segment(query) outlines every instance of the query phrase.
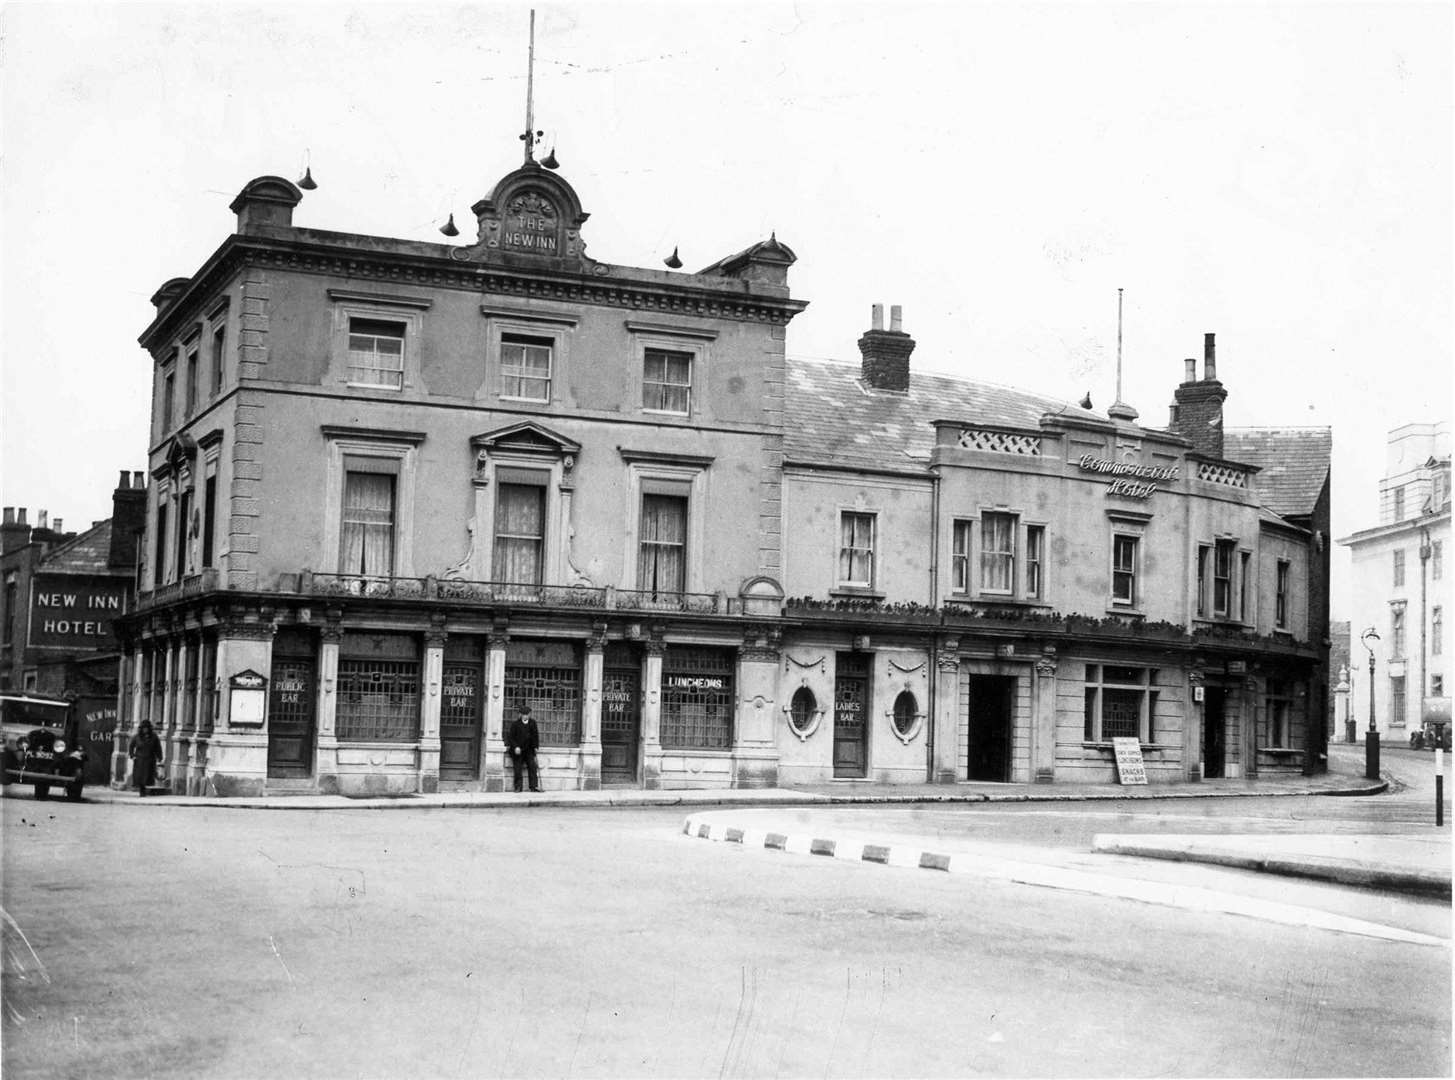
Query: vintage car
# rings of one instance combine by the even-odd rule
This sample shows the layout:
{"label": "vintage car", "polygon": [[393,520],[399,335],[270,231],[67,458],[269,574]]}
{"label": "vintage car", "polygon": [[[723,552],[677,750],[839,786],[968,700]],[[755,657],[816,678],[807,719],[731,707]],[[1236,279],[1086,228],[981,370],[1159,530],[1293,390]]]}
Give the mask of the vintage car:
{"label": "vintage car", "polygon": [[5,692],[0,694],[0,726],[3,730],[3,783],[31,783],[36,799],[48,798],[51,787],[64,787],[68,799],[80,802],[85,782],[86,750],[79,738],[77,713],[70,700]]}

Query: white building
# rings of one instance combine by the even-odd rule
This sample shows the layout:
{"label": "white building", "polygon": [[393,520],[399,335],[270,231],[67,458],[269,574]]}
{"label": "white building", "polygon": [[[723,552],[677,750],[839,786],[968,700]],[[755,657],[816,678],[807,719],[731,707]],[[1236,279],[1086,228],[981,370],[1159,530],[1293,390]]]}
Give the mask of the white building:
{"label": "white building", "polygon": [[1449,421],[1407,424],[1389,432],[1385,475],[1379,484],[1378,524],[1338,541],[1352,552],[1351,665],[1355,670],[1355,697],[1351,704],[1361,732],[1368,728],[1368,652],[1359,642],[1371,627],[1380,637],[1368,641],[1375,654],[1374,707],[1377,730],[1402,739],[1426,717],[1449,719],[1450,707],[1447,690],[1448,646],[1444,623],[1450,597],[1442,566],[1450,537],[1451,459]]}

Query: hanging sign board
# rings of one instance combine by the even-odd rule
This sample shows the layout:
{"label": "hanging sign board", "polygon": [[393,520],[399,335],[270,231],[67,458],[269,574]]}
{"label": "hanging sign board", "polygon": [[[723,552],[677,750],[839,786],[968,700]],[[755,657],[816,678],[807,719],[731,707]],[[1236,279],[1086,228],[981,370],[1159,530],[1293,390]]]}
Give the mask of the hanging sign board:
{"label": "hanging sign board", "polygon": [[1117,737],[1112,739],[1119,779],[1121,785],[1144,785],[1148,784],[1139,739],[1132,737]]}

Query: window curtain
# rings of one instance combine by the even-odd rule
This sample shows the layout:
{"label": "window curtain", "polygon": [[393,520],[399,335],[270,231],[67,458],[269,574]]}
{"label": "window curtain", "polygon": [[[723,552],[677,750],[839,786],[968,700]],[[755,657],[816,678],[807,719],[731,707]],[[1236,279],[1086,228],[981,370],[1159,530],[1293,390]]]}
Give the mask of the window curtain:
{"label": "window curtain", "polygon": [[1007,515],[989,514],[982,518],[982,555],[981,560],[982,588],[989,591],[1010,592],[1013,586],[1013,519]]}
{"label": "window curtain", "polygon": [[639,588],[654,593],[683,591],[685,582],[686,501],[682,498],[649,494],[643,496],[640,551]]}
{"label": "window curtain", "polygon": [[391,576],[393,568],[394,524],[394,476],[385,474],[350,472],[346,476],[344,504],[341,527],[341,564],[343,573],[371,576]]}
{"label": "window curtain", "polygon": [[542,551],[544,531],[544,489],[535,485],[503,484],[499,488],[496,516],[493,577],[496,581],[523,584],[539,584],[542,579]]}
{"label": "window curtain", "polygon": [[844,513],[841,520],[841,539],[840,578],[841,582],[860,584],[873,584],[873,519],[871,515]]}

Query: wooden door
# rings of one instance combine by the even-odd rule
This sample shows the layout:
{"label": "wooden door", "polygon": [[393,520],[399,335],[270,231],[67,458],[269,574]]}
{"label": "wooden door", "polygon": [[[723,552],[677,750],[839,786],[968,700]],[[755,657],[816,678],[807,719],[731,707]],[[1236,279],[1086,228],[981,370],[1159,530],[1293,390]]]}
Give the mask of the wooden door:
{"label": "wooden door", "polygon": [[843,653],[836,657],[833,745],[833,774],[835,778],[861,778],[867,775],[867,721],[869,709],[869,687],[870,659],[867,653]]}

